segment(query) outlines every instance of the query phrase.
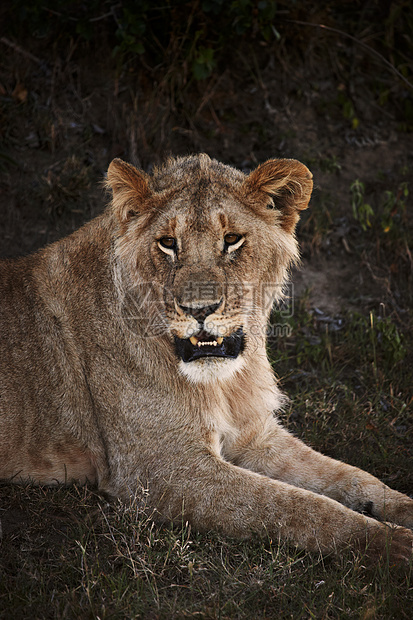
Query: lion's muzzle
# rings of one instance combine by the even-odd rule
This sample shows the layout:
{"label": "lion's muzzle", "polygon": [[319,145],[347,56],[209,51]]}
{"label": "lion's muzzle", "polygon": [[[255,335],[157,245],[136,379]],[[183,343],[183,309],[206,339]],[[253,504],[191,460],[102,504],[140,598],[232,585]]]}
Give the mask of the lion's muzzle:
{"label": "lion's muzzle", "polygon": [[244,349],[245,343],[245,337],[241,321],[224,314],[225,302],[223,298],[212,303],[203,303],[199,300],[193,300],[191,304],[184,305],[174,302],[177,315],[175,321],[171,322],[172,332],[174,336],[175,348],[177,355],[185,364],[204,358],[236,359]]}

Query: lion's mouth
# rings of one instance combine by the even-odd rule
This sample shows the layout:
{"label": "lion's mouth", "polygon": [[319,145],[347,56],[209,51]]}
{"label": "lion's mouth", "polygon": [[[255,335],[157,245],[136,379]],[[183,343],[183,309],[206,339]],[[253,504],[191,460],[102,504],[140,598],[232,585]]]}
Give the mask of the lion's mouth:
{"label": "lion's mouth", "polygon": [[234,359],[242,352],[245,344],[245,337],[242,328],[240,328],[229,336],[222,338],[215,337],[207,332],[202,331],[188,339],[181,339],[175,335],[175,345],[177,354],[185,363],[208,357],[218,357]]}

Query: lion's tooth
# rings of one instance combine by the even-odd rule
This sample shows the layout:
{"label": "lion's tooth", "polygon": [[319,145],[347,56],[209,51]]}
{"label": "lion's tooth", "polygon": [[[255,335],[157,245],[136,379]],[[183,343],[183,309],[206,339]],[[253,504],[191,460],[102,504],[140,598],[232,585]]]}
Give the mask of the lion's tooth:
{"label": "lion's tooth", "polygon": [[198,340],[195,336],[191,336],[189,339],[191,343],[195,346],[197,346],[198,342]]}
{"label": "lion's tooth", "polygon": [[217,345],[221,345],[223,342],[223,337],[217,337],[216,341]]}

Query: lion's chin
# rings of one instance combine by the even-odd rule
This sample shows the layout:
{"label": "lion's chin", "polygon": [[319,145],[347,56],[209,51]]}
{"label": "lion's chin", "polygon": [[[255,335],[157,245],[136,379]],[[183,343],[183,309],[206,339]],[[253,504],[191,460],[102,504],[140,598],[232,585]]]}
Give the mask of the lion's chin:
{"label": "lion's chin", "polygon": [[191,383],[205,383],[226,381],[230,379],[244,367],[245,361],[244,357],[241,355],[235,358],[211,357],[204,357],[194,361],[188,362],[180,361],[179,366],[180,373],[186,377]]}
{"label": "lion's chin", "polygon": [[185,339],[174,336],[176,355],[180,358],[179,370],[191,383],[205,383],[226,381],[232,377],[244,366],[243,352],[245,348],[245,336],[241,326],[229,336],[218,337],[205,330],[200,330],[197,334]]}

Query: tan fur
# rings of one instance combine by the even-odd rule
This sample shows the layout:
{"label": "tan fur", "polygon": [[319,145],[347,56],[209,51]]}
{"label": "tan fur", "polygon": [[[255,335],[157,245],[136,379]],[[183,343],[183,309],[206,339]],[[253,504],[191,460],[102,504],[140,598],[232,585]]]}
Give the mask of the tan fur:
{"label": "tan fur", "polygon": [[[72,235],[25,259],[0,262],[0,478],[17,482],[23,480],[49,484],[89,480],[109,494],[125,498],[145,490],[146,504],[161,519],[187,521],[200,530],[216,529],[228,535],[244,537],[254,532],[287,539],[308,550],[334,551],[349,542],[378,556],[388,547],[392,562],[412,557],[413,500],[390,489],[366,472],[318,454],[283,429],[273,414],[283,402],[266,355],[265,333],[272,302],[282,296],[282,288],[290,266],[299,257],[294,231],[300,210],[307,207],[312,189],[311,173],[299,161],[269,160],[247,176],[204,155],[170,160],[150,176],[117,159],[109,167],[107,184],[113,193],[113,201],[103,214]],[[222,346],[226,355],[185,359],[178,346],[185,347],[195,337],[194,351]],[[404,527],[391,529],[380,521],[389,521]],[[375,519],[359,513],[366,508]]]}

